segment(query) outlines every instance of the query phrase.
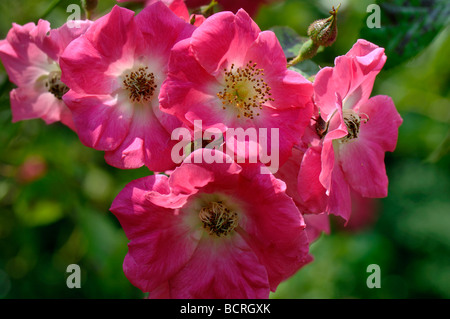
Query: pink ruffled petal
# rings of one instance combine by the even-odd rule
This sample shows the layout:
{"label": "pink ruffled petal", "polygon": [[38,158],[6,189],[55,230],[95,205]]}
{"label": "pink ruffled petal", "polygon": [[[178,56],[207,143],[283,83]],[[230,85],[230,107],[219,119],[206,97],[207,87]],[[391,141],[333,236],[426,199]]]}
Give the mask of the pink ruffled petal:
{"label": "pink ruffled petal", "polygon": [[189,22],[190,22],[190,18],[188,9],[185,3],[184,4],[184,0],[171,0],[170,3],[166,4],[172,12],[173,12],[179,17],[183,19],[184,21]]}
{"label": "pink ruffled petal", "polygon": [[[175,169],[171,176],[170,184],[172,189],[179,191],[181,193],[189,193],[196,192],[198,188],[201,188],[214,181],[214,187],[224,189],[235,190],[238,180],[238,176],[242,170],[241,166],[232,161],[231,157],[221,152],[209,149],[199,149],[190,154],[184,161],[183,164]],[[204,158],[212,158],[216,157],[216,151],[220,162],[215,161],[211,163],[206,162]]]}
{"label": "pink ruffled petal", "polygon": [[170,285],[169,282],[165,282],[155,289],[149,294],[148,299],[170,299],[171,297]]}
{"label": "pink ruffled petal", "polygon": [[316,214],[324,212],[325,210],[328,198],[326,195],[326,190],[320,182],[319,177],[322,169],[321,162],[321,152],[322,150],[320,146],[310,147],[306,152],[302,160],[298,176],[298,192],[300,196],[302,205],[308,208],[309,212]]}
{"label": "pink ruffled petal", "polygon": [[59,28],[51,30],[49,22],[42,19],[38,21],[38,25],[30,32],[30,36],[33,42],[34,43],[53,60],[58,61],[65,48],[75,39],[85,33],[87,29],[91,26],[93,22],[89,20],[83,20],[77,21],[80,27],[69,27],[66,23]]}
{"label": "pink ruffled petal", "polygon": [[[220,90],[220,86],[216,79],[206,72],[198,63],[193,56],[189,49],[189,40],[184,40],[176,44],[173,48],[169,64],[170,68],[168,76],[166,80],[163,84],[159,96],[162,110],[176,116],[192,129],[194,120],[202,119],[202,128],[206,129],[211,126],[215,126],[224,121],[222,105],[216,95]],[[213,87],[217,87],[216,91]]]}
{"label": "pink ruffled petal", "polygon": [[361,121],[359,137],[344,144],[339,147],[339,160],[345,173],[347,179],[353,189],[365,197],[383,197],[387,196],[387,190],[388,180],[385,169],[384,160],[384,155],[385,151],[393,151],[397,142],[398,128],[402,124],[402,119],[396,110],[391,98],[384,96],[375,96],[365,103],[361,105],[360,114],[363,118],[367,117],[368,121]]}
{"label": "pink ruffled petal", "polygon": [[245,64],[244,58],[247,51],[250,46],[257,38],[260,30],[256,24],[248,15],[245,11],[241,10],[235,15],[229,12],[220,12],[210,17],[199,27],[193,32],[191,43],[192,51],[197,60],[204,69],[209,73],[215,76],[219,75],[224,68],[229,68],[233,62],[239,66]]}
{"label": "pink ruffled petal", "polygon": [[110,62],[118,60],[124,55],[124,48],[133,49],[136,40],[135,36],[139,34],[136,31],[136,25],[134,19],[134,11],[115,5],[112,9],[110,13],[96,20],[94,24],[89,29],[84,36],[89,42],[97,44],[96,49],[102,58]]}
{"label": "pink ruffled petal", "polygon": [[197,241],[191,234],[190,229],[183,221],[183,215],[175,214],[173,210],[157,206],[147,199],[148,191],[167,193],[167,176],[158,175],[139,179],[128,184],[119,194],[114,201],[110,209],[119,220],[127,236],[130,240],[129,251],[124,263],[125,274],[134,285],[144,291],[150,291],[158,287],[182,269],[189,260],[196,249]]}
{"label": "pink ruffled petal", "polygon": [[15,89],[10,92],[10,97],[13,122],[30,119],[41,118],[48,124],[58,121],[62,118],[60,116],[62,111],[66,107],[63,102],[57,99],[49,92],[44,93],[38,92],[30,88],[18,87],[20,88]]}
{"label": "pink ruffled petal", "polygon": [[176,144],[176,141],[172,141],[170,135],[158,120],[151,110],[145,110],[142,115],[135,111],[125,138],[119,146],[113,150],[105,153],[105,159],[107,163],[113,166],[124,169],[137,168],[146,165],[150,170],[158,172],[173,168],[176,164],[172,161],[171,156],[172,147]]}
{"label": "pink ruffled petal", "polygon": [[340,93],[343,99],[343,109],[353,109],[358,110],[360,105],[369,99],[376,76],[382,68],[386,60],[386,56],[384,53],[384,49],[364,40],[359,40],[348,53],[343,57],[336,59],[336,65],[335,70],[336,76],[351,72],[351,80],[348,84],[348,91],[344,93]]}
{"label": "pink ruffled petal", "polygon": [[64,107],[62,108],[60,116],[60,120],[63,124],[67,126],[72,130],[76,132],[75,122],[74,124],[72,113],[68,107],[67,107],[64,102]]}
{"label": "pink ruffled petal", "polygon": [[330,222],[328,214],[322,213],[320,214],[307,214],[303,215],[306,225],[306,230],[309,242],[312,243],[318,239],[322,232],[329,234],[330,232]]}
{"label": "pink ruffled petal", "polygon": [[351,212],[351,205],[350,188],[347,182],[340,166],[336,162],[332,172],[331,183],[331,188],[329,192],[329,196],[328,205],[326,209],[327,212],[341,217],[348,222]]}
{"label": "pink ruffled petal", "polygon": [[[171,210],[154,204],[147,198],[149,193],[155,193],[159,195],[167,195],[171,193],[167,183],[168,177],[164,175],[152,175],[132,181],[124,187],[114,200],[110,209],[118,218],[128,238],[134,238],[146,232],[147,228],[157,219],[159,215],[154,215],[150,213],[153,211],[167,212],[167,216],[171,216]],[[166,221],[162,221],[161,228],[171,226],[170,218]]]}
{"label": "pink ruffled petal", "polygon": [[292,275],[300,268],[311,260],[308,254],[309,248],[303,218],[292,199],[285,194],[286,187],[285,183],[268,174],[258,174],[258,169],[255,174],[246,174],[250,180],[241,180],[238,186],[237,196],[246,204],[245,216],[239,224],[242,229],[239,233],[256,253],[260,262],[266,267],[271,290],[275,291],[280,282]]}
{"label": "pink ruffled petal", "polygon": [[237,233],[225,243],[208,240],[200,241],[189,263],[175,276],[170,281],[170,285],[172,289],[172,297],[183,299],[201,299],[205,298],[224,299],[239,299],[248,298],[252,299],[269,297],[269,289],[267,281],[267,273],[250,247]]}
{"label": "pink ruffled petal", "polygon": [[135,18],[136,24],[143,35],[143,39],[146,44],[145,55],[159,57],[164,56],[168,57],[174,44],[186,38],[190,37],[195,28],[184,20],[180,18],[175,14],[165,5],[159,1],[143,9]]}
{"label": "pink ruffled petal", "polygon": [[[348,81],[350,81],[348,72],[341,75],[343,77],[337,83],[334,77],[334,69],[330,67],[325,67],[318,72],[316,76],[313,84],[314,90],[314,99],[316,103],[320,110],[321,117],[326,121],[328,121],[336,108],[336,97],[335,92],[346,93],[342,90],[346,90],[345,85]],[[338,83],[339,83],[343,83],[344,89],[339,87]]]}
{"label": "pink ruffled petal", "polygon": [[345,173],[346,178],[354,190],[358,192],[365,197],[387,197],[387,192],[388,180],[386,173],[384,162],[384,152],[379,145],[363,139],[356,139],[343,145],[339,148],[339,160]]}
{"label": "pink ruffled petal", "polygon": [[[264,78],[268,79],[272,76],[278,76],[285,73],[287,62],[282,48],[275,34],[271,31],[264,31],[259,33],[256,39],[248,49],[244,61],[250,61],[258,63],[256,67],[264,69]],[[297,73],[297,82],[301,82],[305,81],[302,76]]]}
{"label": "pink ruffled petal", "polygon": [[379,216],[380,211],[377,199],[363,197],[359,194],[352,190],[351,191],[352,209],[351,218],[345,227],[340,227],[342,230],[352,232],[357,232],[366,230],[374,225]]}
{"label": "pink ruffled petal", "polygon": [[314,82],[315,100],[321,111],[322,117],[327,120],[334,111],[334,105],[333,101],[336,92],[343,98],[343,109],[354,109],[358,111],[359,106],[366,101],[370,96],[376,76],[383,66],[386,60],[384,49],[364,40],[359,40],[347,54],[336,58],[334,68],[324,68],[318,73]]}
{"label": "pink ruffled petal", "polygon": [[393,152],[395,149],[398,137],[398,129],[403,120],[396,109],[392,99],[388,96],[376,96],[371,98],[360,107],[359,112],[364,119],[367,115],[368,120],[361,123],[360,132],[359,136],[361,139],[368,140],[379,145],[385,151]]}
{"label": "pink ruffled petal", "polygon": [[60,66],[62,71],[61,76],[61,80],[70,88],[78,92],[83,92],[86,94],[111,94],[120,87],[116,77],[106,73],[109,66],[108,61],[99,53],[94,45],[84,37],[80,37],[69,44],[60,59]]}
{"label": "pink ruffled petal", "polygon": [[190,20],[195,19],[194,26],[198,27],[199,26],[205,21],[206,21],[206,19],[203,15],[193,14],[192,16],[191,14]]}
{"label": "pink ruffled petal", "polygon": [[319,177],[321,182],[325,189],[330,190],[331,186],[331,173],[335,165],[335,161],[334,144],[337,143],[333,141],[345,137],[348,133],[347,128],[344,121],[342,111],[342,101],[338,93],[336,93],[336,103],[335,101],[336,108],[334,112],[334,116],[330,120],[329,125],[328,132],[324,138],[323,143],[321,156],[322,162],[322,169]]}
{"label": "pink ruffled petal", "polygon": [[29,87],[31,91],[36,81],[40,76],[48,75],[54,61],[49,60],[48,56],[37,47],[30,39],[29,33],[34,27],[34,23],[29,23],[24,26],[20,26],[14,23],[12,28],[8,33],[6,40],[0,40],[0,58],[11,82],[20,87]]}
{"label": "pink ruffled petal", "polygon": [[[305,108],[309,107],[308,104],[312,104],[313,87],[311,83],[298,73],[287,69],[284,73],[279,74],[277,78],[272,79],[268,78],[268,81],[271,80],[270,84],[272,96],[275,100],[272,104],[278,109],[291,108],[296,107]],[[310,121],[312,110],[307,112],[309,113],[302,116],[309,122]]]}
{"label": "pink ruffled petal", "polygon": [[[182,216],[173,214],[170,216],[166,216],[171,212],[160,212],[152,211],[155,225],[149,227],[145,234],[132,239],[128,245],[129,249],[129,255],[135,259],[137,271],[141,273],[136,276],[132,276],[133,271],[129,274],[125,273],[132,283],[144,292],[149,292],[156,288],[174,276],[182,270],[191,259],[196,250],[198,241],[194,236],[190,234],[190,230],[187,226],[183,228],[180,224],[180,220]],[[162,225],[157,226],[160,220],[173,220],[173,225],[162,228]]]}
{"label": "pink ruffled petal", "polygon": [[381,69],[386,61],[386,57],[384,53],[384,49],[366,40],[362,39],[358,39],[356,43],[353,46],[348,52],[345,56],[355,58],[357,65],[361,71],[362,74],[366,74],[374,72],[378,73]]}
{"label": "pink ruffled petal", "polygon": [[62,72],[61,80],[69,87],[78,92],[83,92],[86,94],[111,94],[121,87],[121,83],[117,79],[121,72],[111,67],[111,65],[130,64],[129,61],[134,59],[136,50],[142,50],[142,36],[138,30],[134,21],[134,13],[133,11],[115,6],[109,14],[95,21],[84,35],[71,42],[65,50],[60,59],[60,63]]}
{"label": "pink ruffled petal", "polygon": [[133,112],[117,106],[117,101],[112,100],[110,96],[100,95],[96,96],[81,94],[71,90],[63,96],[63,100],[72,111],[73,117],[80,140],[87,146],[100,150],[114,150],[120,145],[128,133]]}
{"label": "pink ruffled petal", "polygon": [[[267,145],[262,144],[262,146],[268,148],[269,150],[273,147],[272,143],[277,146],[279,157],[279,165],[283,165],[291,155],[293,146],[298,141],[298,137],[303,135],[303,134],[312,112],[311,108],[312,104],[307,104],[306,108],[295,108],[276,110],[270,109],[266,110],[267,120],[259,124],[262,128],[267,129],[269,137]],[[272,129],[279,130],[279,136],[278,140],[272,138],[271,133]]]}
{"label": "pink ruffled petal", "polygon": [[295,147],[292,150],[292,154],[289,158],[280,168],[274,175],[277,178],[285,182],[286,184],[286,194],[293,199],[296,204],[301,203],[302,201],[299,193],[297,189],[298,181],[297,177],[299,174],[300,166],[304,153]]}

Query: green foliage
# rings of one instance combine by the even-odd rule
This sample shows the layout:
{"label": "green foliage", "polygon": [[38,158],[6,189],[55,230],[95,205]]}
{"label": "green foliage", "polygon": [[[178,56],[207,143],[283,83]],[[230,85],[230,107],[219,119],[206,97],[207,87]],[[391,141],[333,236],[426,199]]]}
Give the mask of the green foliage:
{"label": "green foliage", "polygon": [[[297,34],[295,30],[287,26],[276,26],[270,29],[274,32],[282,47],[285,55],[288,60],[290,60],[296,57],[302,47],[302,45],[308,41],[308,37],[302,37]],[[319,66],[311,60],[306,60],[295,65],[290,67],[290,69],[301,74],[306,78],[313,76],[320,70]]]}
{"label": "green foliage", "polygon": [[309,38],[307,37],[303,37],[297,34],[297,32],[288,26],[276,26],[269,29],[274,32],[283,49],[285,55],[287,59],[291,59],[297,56],[299,51],[302,46]]}
{"label": "green foliage", "polygon": [[361,37],[379,45],[386,49],[386,53],[389,58],[385,66],[385,70],[403,63],[415,56],[422,50],[427,47],[436,36],[450,21],[450,7],[448,1],[444,0],[414,1],[392,0],[379,0],[375,2],[381,7],[381,29],[365,27],[361,29]]}

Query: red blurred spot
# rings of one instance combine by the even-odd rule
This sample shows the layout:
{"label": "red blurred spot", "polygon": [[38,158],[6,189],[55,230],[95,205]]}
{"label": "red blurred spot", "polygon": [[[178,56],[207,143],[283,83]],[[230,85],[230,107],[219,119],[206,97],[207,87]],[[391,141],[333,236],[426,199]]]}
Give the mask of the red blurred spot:
{"label": "red blurred spot", "polygon": [[18,169],[16,177],[20,183],[30,183],[34,181],[39,179],[45,175],[47,171],[47,164],[44,158],[38,155],[31,155],[26,158],[24,162]]}

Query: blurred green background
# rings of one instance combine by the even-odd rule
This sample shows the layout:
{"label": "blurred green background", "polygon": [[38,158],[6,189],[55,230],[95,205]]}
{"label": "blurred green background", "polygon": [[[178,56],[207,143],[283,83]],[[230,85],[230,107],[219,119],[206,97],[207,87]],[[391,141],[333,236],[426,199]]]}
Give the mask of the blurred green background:
{"label": "blurred green background", "polygon": [[[292,27],[299,35],[305,36],[308,25],[315,20],[326,17],[332,5],[342,4],[338,16],[339,35],[335,44],[318,54],[313,61],[322,67],[332,65],[335,57],[346,53],[360,36],[386,48],[388,62],[377,78],[372,95],[383,94],[392,97],[404,121],[401,127],[396,152],[386,154],[387,173],[390,181],[388,198],[371,201],[369,209],[355,211],[352,217],[355,222],[345,229],[337,219],[333,219],[331,235],[322,235],[310,248],[315,260],[278,287],[272,298],[450,298],[450,129],[450,62],[449,11],[445,1],[378,1],[381,7],[381,29],[368,29],[366,7],[375,1],[346,0],[336,1],[312,1],[288,0],[262,8],[255,19],[263,30],[279,25]],[[141,298],[145,295],[127,281],[122,270],[122,263],[127,250],[127,240],[118,222],[109,210],[112,200],[128,181],[150,174],[146,168],[135,170],[119,170],[104,164],[103,153],[84,147],[71,130],[60,124],[46,125],[41,119],[12,123],[8,92],[13,88],[1,66],[0,77],[0,298]],[[13,22],[23,24],[44,17],[56,28],[64,23],[69,15],[66,11],[68,5],[77,1],[23,1],[1,0],[0,5],[0,39],[5,37]],[[66,266],[77,263],[81,268],[81,289],[69,289],[66,285]],[[381,269],[381,288],[368,289],[366,267],[377,263]],[[112,0],[100,0],[94,18],[106,13],[116,2]]]}

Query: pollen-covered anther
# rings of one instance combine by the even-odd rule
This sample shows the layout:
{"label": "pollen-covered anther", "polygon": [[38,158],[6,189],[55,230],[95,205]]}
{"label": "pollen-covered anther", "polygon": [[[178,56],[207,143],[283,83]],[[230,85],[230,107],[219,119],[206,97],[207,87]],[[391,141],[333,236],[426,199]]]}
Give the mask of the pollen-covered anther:
{"label": "pollen-covered anther", "polygon": [[129,95],[129,99],[133,102],[145,102],[149,101],[153,97],[154,93],[157,88],[157,84],[155,82],[155,78],[154,74],[148,71],[148,67],[141,67],[135,71],[133,71],[126,75],[123,84],[124,88],[128,91]]}
{"label": "pollen-covered anther", "polygon": [[223,110],[230,106],[238,109],[237,116],[239,119],[241,116],[252,119],[256,116],[260,116],[259,112],[255,112],[263,109],[263,105],[268,102],[275,100],[270,96],[272,95],[270,86],[263,80],[264,70],[256,68],[257,64],[250,61],[243,67],[237,67],[236,69],[234,64],[231,65],[230,70],[224,69],[225,81],[225,85],[222,91],[218,92],[217,95],[222,102]]}
{"label": "pollen-covered anther", "polygon": [[[344,122],[347,128],[348,133],[346,136],[342,138],[342,142],[347,142],[358,137],[360,129],[361,119],[361,118],[354,110],[350,109],[347,109],[343,111],[343,116]],[[367,121],[367,119],[363,119],[363,121]]]}
{"label": "pollen-covered anther", "polygon": [[222,201],[216,202],[211,202],[206,206],[202,207],[199,213],[199,217],[203,224],[203,228],[208,231],[209,235],[218,237],[222,237],[226,236],[234,230],[238,225],[238,214],[230,209],[224,205]]}
{"label": "pollen-covered anther", "polygon": [[61,74],[62,73],[53,71],[49,73],[47,81],[45,81],[45,88],[57,98],[57,99],[62,100],[62,96],[69,91],[69,89],[61,80]]}

